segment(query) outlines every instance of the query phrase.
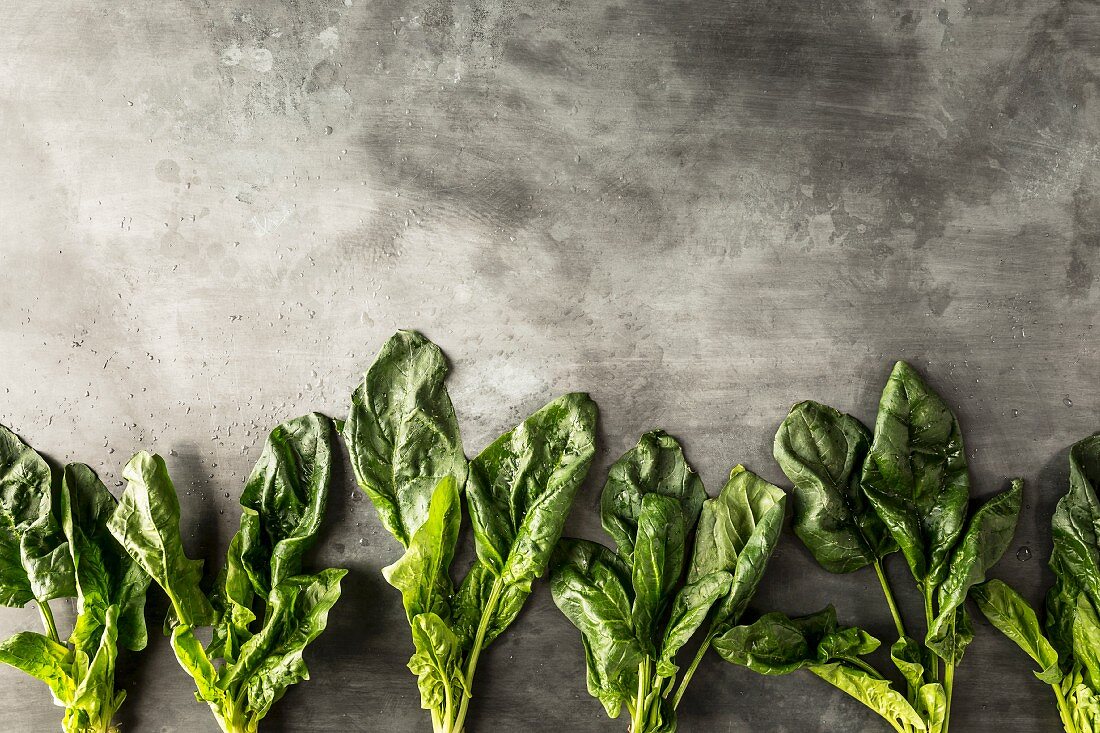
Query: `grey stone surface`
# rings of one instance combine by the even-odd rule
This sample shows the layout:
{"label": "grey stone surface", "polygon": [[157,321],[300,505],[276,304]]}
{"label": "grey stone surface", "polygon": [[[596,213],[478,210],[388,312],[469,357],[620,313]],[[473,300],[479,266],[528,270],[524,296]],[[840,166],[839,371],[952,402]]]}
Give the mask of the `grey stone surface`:
{"label": "grey stone surface", "polygon": [[[789,404],[812,396],[870,420],[892,359],[909,358],[959,409],[979,495],[996,491],[1013,474],[1027,478],[1027,502],[1016,542],[996,572],[1037,600],[1048,583],[1049,513],[1064,488],[1067,445],[1100,427],[1097,314],[1100,303],[1100,5],[1082,0],[827,0],[592,0],[138,2],[58,0],[0,6],[0,420],[54,458],[89,461],[115,487],[124,460],[141,447],[164,453],[179,483],[191,552],[217,563],[237,519],[236,495],[271,425],[314,408],[339,416],[358,376],[395,327],[419,327],[453,360],[452,392],[470,454],[558,392],[587,389],[602,406],[601,451],[569,524],[570,533],[600,537],[595,509],[605,467],[645,430],[659,425],[680,437],[712,493],[738,461],[778,482],[769,443]],[[397,599],[378,573],[398,552],[346,474],[340,476],[318,562],[352,569],[329,630],[307,655],[314,676],[279,703],[266,731],[426,731],[406,659],[411,646]],[[516,627],[487,652],[471,731],[624,731],[586,694],[580,640],[541,586]],[[764,679],[708,658],[683,708],[682,731],[881,731],[885,727],[855,703],[807,676]],[[982,623],[957,680],[957,731],[1057,731],[1051,698],[1016,649]],[[788,533],[754,606],[802,613],[833,601],[843,617],[888,637],[891,626],[871,573],[828,576]],[[161,637],[124,664],[124,731],[172,733],[216,730]],[[59,713],[39,683],[0,669],[0,731],[56,731]],[[0,635],[37,625],[30,609],[0,611]],[[919,613],[898,558],[891,564],[908,611]]]}

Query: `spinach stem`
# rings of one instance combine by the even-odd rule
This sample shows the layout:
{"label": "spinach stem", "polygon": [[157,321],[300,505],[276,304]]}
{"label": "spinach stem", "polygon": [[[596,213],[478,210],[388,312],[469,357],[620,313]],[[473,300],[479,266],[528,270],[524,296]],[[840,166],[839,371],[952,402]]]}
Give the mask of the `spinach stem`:
{"label": "spinach stem", "polygon": [[454,715],[453,704],[453,694],[450,680],[444,680],[444,687],[445,703],[443,719],[446,725],[450,725]]}
{"label": "spinach stem", "polygon": [[498,576],[495,580],[481,617],[479,625],[471,651],[466,673],[466,685],[461,694],[461,701],[457,716],[450,730],[454,733],[462,733],[472,691],[475,672],[488,627],[495,613],[504,585],[503,580]]}
{"label": "spinach stem", "polygon": [[1062,690],[1059,684],[1052,684],[1051,686],[1054,691],[1057,701],[1059,711],[1066,733],[1077,733],[1077,727]]}
{"label": "spinach stem", "polygon": [[693,660],[685,672],[682,680],[672,702],[674,711],[677,708],[685,692],[687,687],[702,659],[709,648],[715,635],[712,629],[706,637],[700,646]]}
{"label": "spinach stem", "polygon": [[51,609],[47,601],[37,601],[38,608],[44,625],[51,640],[57,643],[61,642],[56,626],[54,617]]}
{"label": "spinach stem", "polygon": [[[931,630],[935,616],[933,606],[932,590],[927,579],[924,584],[924,605],[926,621],[926,629]],[[939,663],[938,658],[932,655],[928,671],[931,677],[930,682],[939,682]]]}
{"label": "spinach stem", "polygon": [[845,656],[841,658],[846,662],[860,669],[865,672],[873,678],[879,680],[884,679],[881,673],[872,666],[860,658],[852,656]]}
{"label": "spinach stem", "polygon": [[907,635],[904,626],[895,598],[884,571],[881,559],[876,559],[873,564],[876,573],[888,604],[899,638],[905,638]]}
{"label": "spinach stem", "polygon": [[952,694],[955,666],[953,662],[945,662],[944,684],[945,696],[945,713],[942,733],[948,733],[951,715]]}
{"label": "spinach stem", "polygon": [[634,715],[631,728],[631,733],[642,733],[644,723],[646,716],[649,678],[649,658],[645,657],[639,665],[637,695],[635,703]]}

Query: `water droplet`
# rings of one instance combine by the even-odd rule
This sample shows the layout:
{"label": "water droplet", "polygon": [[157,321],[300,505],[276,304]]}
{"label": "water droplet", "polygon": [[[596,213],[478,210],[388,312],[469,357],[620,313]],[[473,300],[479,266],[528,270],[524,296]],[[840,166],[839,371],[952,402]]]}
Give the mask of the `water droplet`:
{"label": "water droplet", "polygon": [[1019,416],[1019,410],[1017,409],[1013,409],[1012,412],[1012,417],[1014,417],[1014,418]]}
{"label": "water droplet", "polygon": [[1031,559],[1032,555],[1032,550],[1031,552],[1030,547],[1025,545],[1019,548],[1016,554],[1017,561],[1025,562]]}
{"label": "water droplet", "polygon": [[1072,400],[1068,397],[1067,397],[1063,399],[1063,404],[1067,407],[1071,407],[1074,405],[1073,404]]}
{"label": "water droplet", "polygon": [[324,131],[326,135],[331,135],[333,132],[333,128],[330,126],[325,126]]}

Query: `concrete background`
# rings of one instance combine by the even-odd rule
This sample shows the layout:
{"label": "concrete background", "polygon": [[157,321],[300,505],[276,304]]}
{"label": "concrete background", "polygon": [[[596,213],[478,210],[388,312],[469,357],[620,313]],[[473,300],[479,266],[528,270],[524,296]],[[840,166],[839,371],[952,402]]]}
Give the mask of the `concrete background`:
{"label": "concrete background", "polygon": [[[601,450],[569,524],[569,533],[600,537],[595,509],[606,466],[654,425],[679,435],[712,493],[737,461],[779,482],[769,444],[790,403],[813,396],[870,421],[892,360],[908,358],[959,408],[978,496],[1021,474],[1029,492],[1017,539],[996,572],[1037,600],[1048,583],[1049,514],[1065,483],[1067,445],[1100,427],[1097,314],[1100,303],[1100,5],[1082,0],[631,0],[473,0],[176,1],[160,2],[5,2],[0,12],[0,420],[53,458],[89,461],[115,487],[121,466],[137,448],[164,453],[181,491],[191,552],[217,564],[237,520],[236,496],[271,425],[314,408],[339,417],[359,375],[394,328],[416,327],[441,344],[455,366],[450,385],[470,455],[558,392],[588,389],[602,407]],[[352,569],[329,630],[307,654],[314,679],[293,689],[269,718],[266,731],[424,731],[429,727],[405,664],[411,646],[397,596],[377,572],[399,553],[346,473],[339,476],[317,562]],[[580,639],[541,586],[517,626],[489,650],[478,681],[471,731],[622,731],[586,693]],[[768,680],[709,657],[681,714],[682,731],[882,731],[886,727],[856,703],[807,675]],[[960,731],[1057,731],[1052,697],[1012,644],[982,623],[957,679],[955,727]],[[891,625],[871,572],[830,577],[786,534],[754,607],[800,613],[833,601],[842,617],[889,638]],[[126,731],[213,732],[216,726],[159,636],[145,655],[127,657],[120,680],[132,694],[120,718]],[[56,731],[60,714],[39,682],[0,669],[0,730]],[[37,626],[35,610],[0,610],[0,635]],[[920,615],[899,557],[890,564],[911,619]],[[160,618],[164,597],[152,593],[150,619]]]}

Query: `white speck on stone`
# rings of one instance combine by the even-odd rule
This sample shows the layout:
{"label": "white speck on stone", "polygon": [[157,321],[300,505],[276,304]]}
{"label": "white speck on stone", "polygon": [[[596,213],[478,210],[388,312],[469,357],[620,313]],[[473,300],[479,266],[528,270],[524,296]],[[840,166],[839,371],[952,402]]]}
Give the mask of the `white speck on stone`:
{"label": "white speck on stone", "polygon": [[253,69],[259,72],[268,72],[272,70],[273,66],[273,57],[271,52],[264,48],[254,48],[250,50],[250,62]]}
{"label": "white speck on stone", "polygon": [[339,46],[339,37],[337,27],[331,26],[321,32],[318,36],[319,41],[324,49],[330,51],[335,51]]}
{"label": "white speck on stone", "polygon": [[243,53],[235,43],[222,52],[221,59],[221,64],[228,66],[236,66],[242,61]]}

